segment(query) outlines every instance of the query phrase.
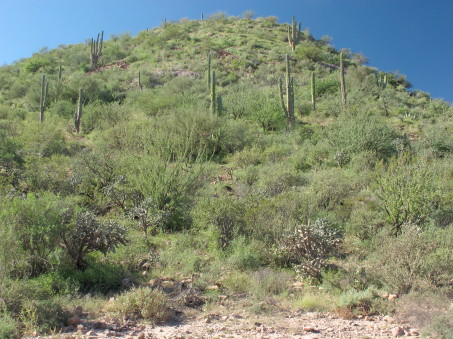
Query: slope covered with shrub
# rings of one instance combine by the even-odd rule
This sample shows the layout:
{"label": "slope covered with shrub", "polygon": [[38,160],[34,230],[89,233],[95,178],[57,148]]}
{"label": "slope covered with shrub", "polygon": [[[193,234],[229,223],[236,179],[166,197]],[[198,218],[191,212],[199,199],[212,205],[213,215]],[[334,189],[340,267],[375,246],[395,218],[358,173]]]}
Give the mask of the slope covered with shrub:
{"label": "slope covered with shrub", "polygon": [[[198,276],[192,283],[210,299],[215,300],[207,287],[216,283],[230,293],[245,293],[255,300],[270,296],[284,301],[294,279],[324,286],[322,298],[330,298],[339,310],[370,312],[394,312],[398,304],[383,303],[379,295],[387,291],[401,295],[401,309],[432,293],[451,300],[453,272],[453,109],[449,104],[418,91],[409,91],[410,84],[405,78],[364,66],[364,57],[342,49],[346,104],[342,103],[340,52],[333,48],[328,37],[317,40],[306,30],[299,33],[294,52],[288,42],[288,24],[278,24],[275,17],[243,19],[216,14],[206,21],[180,20],[132,36],[125,34],[105,40],[98,65],[90,62],[90,42],[47,50],[0,69],[0,322],[9,334],[46,332],[62,324],[78,301],[76,297],[98,292],[101,300],[132,285],[138,286],[153,278]],[[313,293],[308,287],[293,298],[294,307],[302,307]],[[74,127],[74,114],[78,108],[82,88],[80,133]],[[295,123],[284,115],[291,97]],[[272,306],[260,306],[254,310],[261,313]],[[326,309],[325,302],[308,308]],[[432,325],[431,331],[445,330]],[[43,107],[43,122],[38,121]]]}

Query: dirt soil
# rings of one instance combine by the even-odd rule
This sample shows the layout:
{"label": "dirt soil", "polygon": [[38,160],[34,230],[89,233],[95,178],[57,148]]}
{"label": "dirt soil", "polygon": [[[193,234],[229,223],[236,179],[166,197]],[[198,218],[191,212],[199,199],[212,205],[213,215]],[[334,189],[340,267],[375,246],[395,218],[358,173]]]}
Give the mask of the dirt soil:
{"label": "dirt soil", "polygon": [[260,315],[252,314],[244,311],[234,312],[229,311],[230,308],[219,308],[217,313],[201,314],[194,318],[171,325],[157,326],[132,322],[121,322],[116,319],[107,319],[91,321],[82,318],[80,323],[74,327],[65,328],[63,333],[49,337],[70,339],[83,338],[127,338],[131,339],[160,338],[249,338],[308,338],[312,339],[319,338],[389,338],[403,336],[418,336],[418,331],[408,326],[399,325],[395,324],[393,319],[387,316],[370,316],[348,320],[331,313],[279,311],[273,314]]}

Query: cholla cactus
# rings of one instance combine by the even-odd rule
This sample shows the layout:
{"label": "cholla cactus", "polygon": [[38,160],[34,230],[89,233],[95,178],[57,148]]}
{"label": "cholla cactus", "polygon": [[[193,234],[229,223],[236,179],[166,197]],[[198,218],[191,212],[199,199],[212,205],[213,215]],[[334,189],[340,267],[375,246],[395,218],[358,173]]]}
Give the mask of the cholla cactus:
{"label": "cholla cactus", "polygon": [[89,252],[99,251],[105,255],[109,252],[113,252],[120,244],[127,245],[126,234],[127,232],[125,228],[113,221],[101,221],[91,212],[82,212],[77,215],[73,227],[65,227],[61,232],[62,241],[61,246],[66,250],[78,269],[83,269],[87,265],[85,257]]}
{"label": "cholla cactus", "polygon": [[318,219],[314,222],[309,222],[306,224],[298,225],[295,229],[293,234],[287,236],[280,247],[280,251],[287,254],[289,263],[293,264],[297,273],[301,275],[315,278],[319,280],[322,278],[321,273],[327,267],[329,258],[337,253],[341,240],[341,233],[324,219]]}

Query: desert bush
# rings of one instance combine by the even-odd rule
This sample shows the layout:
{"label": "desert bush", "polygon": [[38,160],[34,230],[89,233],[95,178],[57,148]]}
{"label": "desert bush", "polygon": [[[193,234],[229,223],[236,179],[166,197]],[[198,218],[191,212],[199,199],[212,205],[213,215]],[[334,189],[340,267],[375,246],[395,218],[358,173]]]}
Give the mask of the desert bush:
{"label": "desert bush", "polygon": [[160,324],[165,323],[172,319],[173,313],[170,308],[168,299],[163,293],[157,290],[153,290],[150,288],[145,287],[141,288],[137,288],[124,293],[117,298],[112,308],[119,314],[127,319],[135,320],[138,319],[144,319],[152,322],[156,324]]}
{"label": "desert bush", "polygon": [[364,113],[360,113],[356,116],[351,116],[343,115],[336,120],[329,128],[327,132],[327,137],[331,144],[338,150],[346,152],[350,154],[366,151],[374,152],[380,158],[387,158],[397,153],[396,142],[398,136],[390,127],[381,120],[376,117]]}
{"label": "desert bush", "polygon": [[40,333],[47,333],[51,331],[57,331],[68,317],[70,314],[58,300],[55,299],[51,300],[27,300],[22,306],[22,310],[19,317],[24,328],[25,334]]}
{"label": "desert bush", "polygon": [[103,104],[99,102],[95,102],[90,104],[83,108],[82,127],[82,131],[87,134],[91,132],[96,129],[107,129],[115,126],[129,119],[130,113],[126,106],[120,105],[117,103]]}
{"label": "desert bush", "polygon": [[50,157],[51,155],[58,154],[66,155],[70,152],[67,141],[64,136],[62,129],[57,128],[60,122],[53,120],[55,121],[48,121],[44,124],[40,124],[31,121],[26,123],[19,139],[22,143],[24,149],[28,154],[43,157]]}
{"label": "desert bush", "polygon": [[253,240],[247,240],[244,236],[239,236],[232,240],[229,250],[229,254],[226,260],[228,264],[235,269],[242,270],[253,270],[257,269],[261,266],[266,263],[267,259],[266,258],[267,250],[265,244],[259,241]]}
{"label": "desert bush", "polygon": [[[190,224],[188,217],[188,208],[191,199],[191,195],[200,185],[203,169],[199,163],[195,163],[174,161],[170,159],[160,159],[154,156],[128,158],[124,168],[131,174],[128,177],[131,189],[137,193],[133,203],[135,208],[140,208],[149,220],[151,227],[156,226],[161,229],[174,230],[179,230],[187,228]],[[178,156],[190,158],[190,151],[179,153],[175,150],[174,156]],[[162,213],[162,218],[158,218],[159,224],[152,223],[157,213]]]}
{"label": "desert bush", "polygon": [[371,313],[373,307],[373,303],[377,300],[382,299],[377,290],[373,287],[369,287],[368,289],[362,290],[349,289],[343,292],[338,298],[337,306],[341,309],[345,308],[350,311],[354,314],[360,313],[364,315]]}
{"label": "desert bush", "polygon": [[[39,275],[49,269],[54,265],[58,265],[60,260],[58,252],[59,233],[62,221],[62,212],[66,207],[65,202],[61,200],[58,196],[48,193],[44,193],[40,195],[29,194],[24,198],[15,198],[5,203],[0,210],[0,220],[9,221],[3,224],[4,233],[7,237],[0,240],[7,245],[15,247],[10,248],[10,253],[4,252],[4,260],[6,260],[6,267],[10,267],[12,275],[20,277],[26,277]],[[11,267],[11,263],[16,263],[18,267]]]}
{"label": "desert bush", "polygon": [[96,253],[90,253],[86,259],[87,265],[84,270],[74,270],[73,265],[69,265],[63,266],[60,270],[61,279],[65,280],[69,286],[74,292],[95,293],[107,294],[116,291],[121,290],[125,286],[121,283],[129,274],[119,265],[112,263],[108,260],[100,258]]}
{"label": "desert bush", "polygon": [[440,176],[436,169],[431,166],[427,161],[415,159],[408,154],[404,154],[398,157],[390,159],[388,165],[381,163],[377,166],[373,183],[371,185],[373,193],[378,200],[378,207],[385,213],[387,222],[390,226],[392,233],[396,236],[401,233],[403,225],[413,223],[422,225],[425,220],[436,210],[445,204],[445,200],[444,188],[438,185]]}
{"label": "desert bush", "polygon": [[289,286],[293,280],[293,275],[287,271],[279,269],[274,269],[265,267],[258,270],[254,271],[251,275],[252,290],[255,297],[262,297],[271,295],[280,295],[288,291]]}
{"label": "desert bush", "polygon": [[384,235],[376,239],[376,250],[373,254],[374,260],[374,268],[377,278],[383,280],[394,292],[406,293],[413,289],[427,284],[440,287],[447,286],[452,277],[453,267],[452,261],[450,260],[453,255],[453,245],[452,226],[442,229],[434,227],[423,230],[415,224],[406,224],[401,228],[402,233],[398,238],[389,237]]}
{"label": "desert bush", "polygon": [[299,216],[300,202],[300,197],[299,192],[295,190],[291,190],[274,197],[254,200],[252,200],[250,205],[245,214],[245,220],[246,224],[245,233],[251,238],[263,241],[270,246],[281,241],[290,230],[294,227]]}
{"label": "desert bush", "polygon": [[213,227],[218,233],[218,246],[222,249],[226,249],[234,238],[244,232],[244,214],[246,209],[244,203],[233,196],[225,195],[221,195],[214,199],[210,197],[208,198],[201,198],[198,202],[193,211],[194,226],[201,228]]}
{"label": "desert bush", "polygon": [[5,313],[1,315],[0,316],[0,338],[10,339],[19,338],[20,338],[19,333],[19,325],[17,321],[12,317],[6,313]]}

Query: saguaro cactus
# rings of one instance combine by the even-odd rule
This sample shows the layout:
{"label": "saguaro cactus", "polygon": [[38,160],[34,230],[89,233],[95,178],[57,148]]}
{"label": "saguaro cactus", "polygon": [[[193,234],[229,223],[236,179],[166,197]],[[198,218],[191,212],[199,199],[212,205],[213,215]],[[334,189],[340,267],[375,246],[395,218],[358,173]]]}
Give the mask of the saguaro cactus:
{"label": "saguaro cactus", "polygon": [[103,38],[104,32],[102,31],[97,37],[96,42],[93,38],[91,41],[91,53],[90,58],[93,70],[97,69],[99,64],[99,61],[102,55],[103,42]]}
{"label": "saguaro cactus", "polygon": [[285,105],[283,86],[281,77],[279,80],[279,89],[281,101],[282,108],[285,114],[289,127],[293,128],[295,123],[294,110],[294,80],[291,76],[289,58],[287,53],[285,57],[286,61],[286,103]]}
{"label": "saguaro cactus", "polygon": [[344,108],[346,105],[347,100],[346,95],[346,90],[344,73],[345,73],[344,69],[343,58],[343,54],[341,51],[340,56],[340,79],[341,93],[342,103]]}
{"label": "saguaro cactus", "polygon": [[77,111],[76,111],[74,119],[74,126],[77,133],[81,132],[80,131],[80,127],[82,112],[82,105],[83,95],[82,88],[80,88],[79,91],[79,95]]}
{"label": "saguaro cactus", "polygon": [[311,79],[311,93],[312,109],[315,110],[316,110],[316,85],[315,72],[312,72]]}
{"label": "saguaro cactus", "polygon": [[376,83],[379,89],[385,89],[387,86],[387,76],[386,74],[382,72],[378,73],[376,71],[375,75]]}
{"label": "saguaro cactus", "polygon": [[217,111],[217,104],[218,104],[216,96],[216,75],[215,71],[212,71],[212,76],[210,94],[211,102],[211,106],[210,106],[212,114],[215,114]]}
{"label": "saguaro cactus", "polygon": [[40,106],[40,122],[43,122],[44,120],[44,112],[46,107],[47,101],[47,97],[48,93],[49,83],[46,79],[46,75],[44,74],[42,75],[41,86]]}
{"label": "saguaro cactus", "polygon": [[143,85],[141,81],[141,73],[139,70],[138,75],[138,85],[141,91],[142,89],[143,91]]}
{"label": "saguaro cactus", "polygon": [[299,40],[300,40],[301,34],[301,25],[300,21],[297,27],[296,26],[295,16],[292,16],[292,22],[291,26],[288,26],[288,41],[292,51],[295,51],[295,47]]}

